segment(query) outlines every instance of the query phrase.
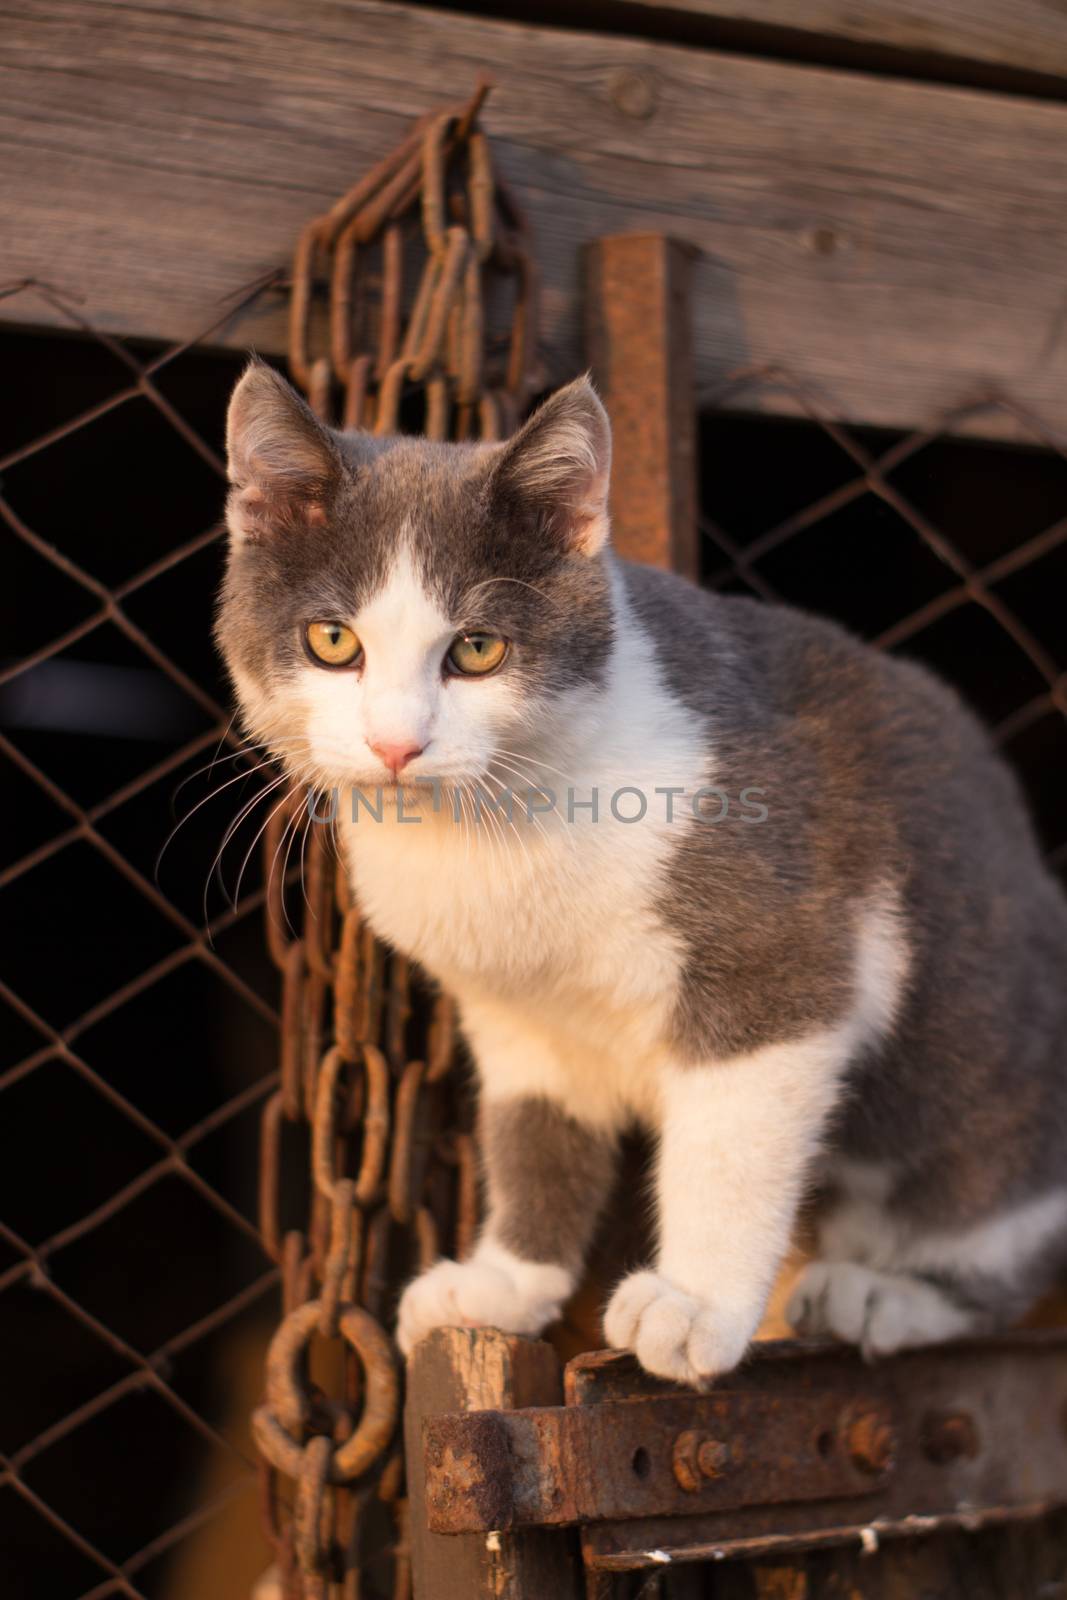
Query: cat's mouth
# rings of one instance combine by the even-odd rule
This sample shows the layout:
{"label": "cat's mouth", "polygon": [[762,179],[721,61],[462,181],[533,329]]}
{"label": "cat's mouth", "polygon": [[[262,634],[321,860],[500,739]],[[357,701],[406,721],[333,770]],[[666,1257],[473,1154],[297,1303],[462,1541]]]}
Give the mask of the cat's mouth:
{"label": "cat's mouth", "polygon": [[435,796],[450,797],[453,792],[477,781],[456,776],[406,774],[398,778],[388,777],[360,778],[351,780],[348,787],[358,790],[366,796],[381,796],[389,802],[400,796],[424,799]]}

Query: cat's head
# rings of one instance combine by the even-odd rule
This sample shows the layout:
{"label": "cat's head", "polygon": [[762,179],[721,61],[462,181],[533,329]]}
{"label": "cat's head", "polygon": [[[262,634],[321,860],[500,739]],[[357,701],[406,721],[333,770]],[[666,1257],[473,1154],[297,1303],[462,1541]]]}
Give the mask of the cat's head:
{"label": "cat's head", "polygon": [[478,781],[496,760],[502,773],[554,723],[591,698],[606,669],[612,642],[607,503],[611,445],[607,416],[590,383],[583,378],[552,396],[512,439],[500,445],[448,444],[334,431],[319,423],[296,393],[270,367],[253,362],[234,389],[228,420],[230,553],[216,627],[248,732],[280,755],[300,778],[323,786]]}

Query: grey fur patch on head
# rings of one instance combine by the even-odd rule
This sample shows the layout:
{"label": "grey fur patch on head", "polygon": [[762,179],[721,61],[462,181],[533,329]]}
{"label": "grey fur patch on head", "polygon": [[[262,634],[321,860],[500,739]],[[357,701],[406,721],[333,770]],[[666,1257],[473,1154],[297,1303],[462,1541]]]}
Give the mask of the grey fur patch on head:
{"label": "grey fur patch on head", "polygon": [[319,423],[288,383],[259,362],[247,369],[232,397],[228,429],[231,545],[215,633],[234,677],[249,676],[265,691],[303,665],[302,626],[309,618],[353,615],[382,586],[401,547],[407,549],[424,584],[459,631],[476,629],[499,634],[514,643],[504,670],[515,675],[531,700],[601,680],[609,658],[614,624],[607,563],[596,541],[606,534],[606,494],[611,438],[603,408],[585,379],[551,398],[513,439],[501,445],[431,443],[420,439],[337,432]]}
{"label": "grey fur patch on head", "polygon": [[579,1272],[615,1177],[617,1141],[568,1115],[559,1105],[541,1096],[523,1096],[510,1100],[483,1104],[480,1117],[481,1144],[492,1183],[490,1198],[494,1238],[521,1259],[532,1262],[558,1264],[575,1273]]}

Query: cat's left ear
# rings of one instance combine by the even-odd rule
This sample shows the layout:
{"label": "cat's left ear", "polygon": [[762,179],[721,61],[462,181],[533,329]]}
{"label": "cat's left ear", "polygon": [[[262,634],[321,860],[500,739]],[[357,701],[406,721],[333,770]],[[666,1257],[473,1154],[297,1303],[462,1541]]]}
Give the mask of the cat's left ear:
{"label": "cat's left ear", "polygon": [[550,532],[567,550],[591,557],[604,547],[609,535],[608,497],[611,461],[611,432],[608,416],[587,375],[583,376],[552,395],[502,449],[492,476],[492,493],[506,503],[510,498],[536,510]]}
{"label": "cat's left ear", "polygon": [[230,401],[226,435],[229,477],[232,487],[227,507],[227,519],[234,538],[255,540],[296,527],[323,522],[326,502],[343,475],[343,463],[329,431],[316,419],[301,397],[275,370],[255,359],[239,380]]}

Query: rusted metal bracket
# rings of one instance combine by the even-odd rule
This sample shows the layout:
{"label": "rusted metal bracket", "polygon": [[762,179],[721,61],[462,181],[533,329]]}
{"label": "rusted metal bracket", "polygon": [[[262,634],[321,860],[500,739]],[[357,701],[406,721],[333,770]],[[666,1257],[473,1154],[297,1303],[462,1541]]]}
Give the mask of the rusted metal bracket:
{"label": "rusted metal bracket", "polygon": [[562,1525],[641,1516],[686,1515],[699,1507],[726,1511],[748,1505],[848,1497],[868,1494],[887,1479],[892,1457],[892,1430],[886,1405],[868,1396],[840,1405],[838,1396],[777,1397],[738,1393],[699,1396],[665,1395],[600,1404],[462,1413],[428,1418],[424,1431],[427,1462],[427,1510],[430,1527],[439,1532],[469,1532],[537,1525]]}
{"label": "rusted metal bracket", "polygon": [[568,1405],[434,1415],[423,1420],[428,1525],[437,1533],[488,1532],[580,1523],[586,1564],[606,1571],[860,1541],[868,1547],[881,1537],[1028,1517],[1067,1503],[1067,1335],[1035,1334],[907,1353],[871,1368],[850,1350],[795,1342],[759,1346],[751,1362],[708,1395],[687,1394],[649,1378],[627,1357],[599,1352],[573,1361],[565,1374]]}

